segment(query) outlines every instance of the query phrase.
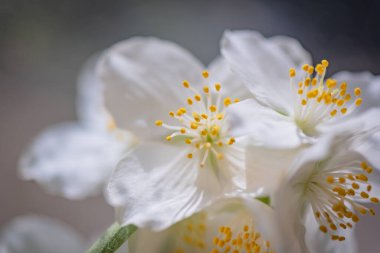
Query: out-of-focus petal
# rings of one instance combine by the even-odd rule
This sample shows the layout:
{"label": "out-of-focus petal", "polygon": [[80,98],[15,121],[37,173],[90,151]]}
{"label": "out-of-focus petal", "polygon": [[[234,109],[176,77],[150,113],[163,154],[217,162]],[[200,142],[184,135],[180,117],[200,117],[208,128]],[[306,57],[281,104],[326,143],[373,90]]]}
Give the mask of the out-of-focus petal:
{"label": "out-of-focus petal", "polygon": [[42,185],[50,192],[55,194],[59,194],[71,199],[80,199],[101,193],[104,185],[117,162],[130,144],[129,135],[121,136],[114,136],[109,133],[84,127],[75,123],[64,123],[50,128],[42,132],[32,143],[22,156],[19,163],[20,173],[24,179],[36,181]]}
{"label": "out-of-focus petal", "polygon": [[292,110],[293,104],[292,105],[293,97],[292,90],[289,81],[289,69],[294,68],[299,69],[304,63],[310,63],[310,56],[296,40],[284,36],[265,39],[260,33],[252,31],[226,31],[221,43],[221,48],[222,54],[235,72],[241,77],[241,79],[256,97],[261,102],[269,106],[282,113],[289,115]]}
{"label": "out-of-focus petal", "polygon": [[[185,252],[198,252],[199,248],[197,242],[202,244],[203,252],[213,252],[212,249],[216,248],[213,243],[216,237],[223,238],[223,234],[219,232],[221,227],[228,227],[232,229],[232,233],[233,239],[239,232],[243,233],[243,229],[246,225],[250,227],[244,233],[252,233],[253,231],[260,234],[264,241],[269,241],[274,252],[283,252],[283,237],[280,236],[280,232],[277,224],[274,218],[274,212],[270,207],[252,198],[221,198],[210,205],[198,213],[185,220],[179,222],[164,231],[156,232],[146,229],[141,229],[131,236],[130,245],[130,253],[155,253],[176,252],[182,250]],[[228,242],[225,245],[219,246],[220,252],[224,252],[224,246],[227,246]]]}
{"label": "out-of-focus petal", "polygon": [[96,64],[99,57],[95,55],[88,60],[83,66],[78,78],[78,84],[77,107],[77,112],[79,120],[84,126],[94,129],[105,130],[108,124],[109,118],[103,104],[103,94],[104,90],[102,85],[95,71]]}
{"label": "out-of-focus petal", "polygon": [[10,224],[3,228],[0,239],[0,249],[2,246],[6,253],[68,253],[66,252],[75,253],[83,253],[86,248],[86,244],[82,237],[74,230],[65,224],[49,218],[36,216],[25,216],[13,220]]}
{"label": "out-of-focus petal", "polygon": [[137,37],[119,43],[112,47],[104,53],[99,62],[97,68],[98,73],[105,87],[105,105],[119,127],[131,131],[141,139],[146,139],[163,135],[163,129],[154,127],[154,122],[158,119],[166,118],[168,112],[179,108],[186,100],[186,92],[181,88],[183,80],[187,80],[193,85],[200,85],[201,81],[203,65],[187,51],[174,43],[154,38],[145,38]]}

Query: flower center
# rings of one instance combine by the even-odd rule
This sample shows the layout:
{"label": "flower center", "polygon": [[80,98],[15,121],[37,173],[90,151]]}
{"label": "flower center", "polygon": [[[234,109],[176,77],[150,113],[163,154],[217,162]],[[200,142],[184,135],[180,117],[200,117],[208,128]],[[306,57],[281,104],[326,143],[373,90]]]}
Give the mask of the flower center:
{"label": "flower center", "polygon": [[345,237],[339,234],[339,230],[351,229],[354,223],[356,223],[360,220],[358,215],[370,214],[375,215],[374,210],[366,207],[358,203],[360,201],[369,201],[373,203],[379,203],[379,199],[375,197],[371,197],[370,193],[372,189],[372,185],[368,183],[368,174],[372,173],[373,169],[364,162],[357,162],[344,166],[347,166],[343,172],[341,168],[335,168],[324,173],[319,173],[313,176],[308,186],[308,191],[309,197],[313,211],[322,232],[330,235],[332,240],[344,241]]}
{"label": "flower center", "polygon": [[[187,144],[192,146],[192,150],[186,155],[191,160],[197,153],[201,158],[200,166],[204,167],[208,157],[212,154],[219,159],[223,159],[223,149],[225,145],[233,145],[235,142],[235,138],[228,135],[228,127],[225,121],[225,109],[233,103],[239,102],[239,99],[232,100],[229,96],[223,99],[221,93],[222,87],[220,83],[215,83],[213,89],[208,85],[204,86],[202,92],[199,92],[191,86],[189,82],[185,80],[182,85],[191,94],[187,99],[187,106],[179,108],[178,110],[169,112],[170,116],[178,121],[180,125],[172,125],[166,124],[161,120],[157,120],[155,124],[174,131],[172,134],[167,136],[166,140],[170,141],[176,137],[183,137],[183,141]],[[206,70],[202,74],[204,79],[208,79],[209,74]]]}
{"label": "flower center", "polygon": [[[316,126],[321,123],[337,117],[341,117],[347,115],[353,111],[356,107],[361,105],[362,101],[360,88],[355,88],[352,95],[347,90],[347,82],[342,82],[339,86],[336,80],[332,79],[325,80],[326,71],[329,64],[327,60],[322,60],[322,62],[314,67],[307,64],[303,65],[302,69],[305,73],[302,80],[297,83],[295,80],[296,72],[294,68],[291,68],[289,72],[291,85],[294,91],[295,101],[295,120],[297,124],[303,131],[306,135],[312,136],[316,134]],[[350,102],[353,98],[353,94],[356,98],[354,102]]]}
{"label": "flower center", "polygon": [[236,234],[230,226],[223,226],[219,227],[219,235],[214,237],[213,242],[215,248],[210,253],[228,252],[239,253],[249,252],[262,253],[274,253],[274,251],[271,247],[270,241],[264,240],[259,232],[255,231],[253,224],[249,225],[245,224]]}
{"label": "flower center", "polygon": [[235,223],[231,225],[221,226],[215,231],[211,235],[207,233],[209,228],[206,224],[207,214],[201,213],[182,222],[179,233],[180,239],[177,243],[178,247],[175,248],[174,253],[187,253],[186,249],[191,250],[191,252],[195,252],[204,253],[208,252],[213,253],[266,253],[274,253],[274,252],[269,241],[263,239],[260,233],[255,230],[250,218],[243,217],[243,222],[240,216]]}

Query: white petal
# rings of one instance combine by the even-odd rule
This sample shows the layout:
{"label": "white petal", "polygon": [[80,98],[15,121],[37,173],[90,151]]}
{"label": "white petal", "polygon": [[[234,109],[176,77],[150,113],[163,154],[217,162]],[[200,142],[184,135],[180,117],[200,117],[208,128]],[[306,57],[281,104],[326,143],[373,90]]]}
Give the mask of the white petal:
{"label": "white petal", "polygon": [[101,193],[104,185],[112,171],[118,160],[125,151],[129,144],[128,136],[119,141],[116,137],[105,132],[86,128],[74,123],[66,123],[54,126],[44,131],[36,138],[23,155],[20,160],[19,166],[22,177],[29,180],[34,180],[41,184],[50,192],[55,194],[59,194],[71,199],[79,199]]}
{"label": "white petal", "polygon": [[77,107],[77,111],[80,122],[85,126],[96,129],[102,130],[106,129],[109,118],[107,114],[103,105],[103,87],[99,79],[96,74],[95,69],[96,64],[98,59],[98,55],[95,55],[88,60],[83,67],[78,78],[78,86]]}
{"label": "white petal", "polygon": [[209,67],[210,77],[210,84],[221,83],[222,87],[221,91],[224,96],[229,96],[233,99],[237,98],[241,100],[252,97],[253,96],[236,74],[232,71],[230,67],[227,63],[222,57],[218,57],[212,62]]}
{"label": "white petal", "polygon": [[86,248],[86,244],[79,234],[67,225],[52,219],[38,216],[24,216],[14,220],[7,226],[3,230],[0,240],[0,244],[10,253],[68,253],[66,252],[75,253],[83,253]]}
{"label": "white petal", "polygon": [[131,152],[120,162],[111,178],[108,188],[108,197],[110,204],[118,209],[118,214],[120,222],[124,225],[129,224],[134,224],[140,227],[148,227],[154,230],[160,230],[168,227],[178,221],[193,214],[216,197],[221,194],[221,187],[218,182],[213,171],[209,168],[200,168],[198,159],[188,159],[185,155],[190,152],[182,146],[165,144],[147,143],[141,145]]}
{"label": "white petal", "polygon": [[273,198],[273,194],[277,189],[286,176],[294,159],[298,153],[299,149],[270,149],[251,145],[247,147],[246,161],[247,179],[247,190],[250,192],[259,192],[263,195],[269,195]]}
{"label": "white petal", "polygon": [[119,127],[129,130],[136,134],[140,139],[145,139],[164,134],[163,128],[154,127],[154,122],[159,119],[164,119],[168,117],[168,112],[176,110],[186,102],[187,92],[182,86],[182,81],[186,79],[193,85],[199,85],[201,81],[202,64],[187,51],[173,43],[155,38],[133,38],[126,41],[120,42],[106,51],[99,62],[97,70],[105,87],[105,103],[108,110],[111,114]]}
{"label": "white petal", "polygon": [[231,125],[231,136],[243,136],[247,135],[251,137],[253,142],[257,145],[261,145],[265,147],[278,148],[291,148],[299,146],[303,143],[303,137],[292,118],[278,113],[270,108],[261,105],[253,99],[248,99],[235,104],[229,107],[228,112],[229,121]]}
{"label": "white petal", "polygon": [[266,39],[260,33],[251,31],[236,31],[234,32],[226,31],[222,40],[221,50],[223,55],[236,73],[241,77],[243,81],[260,102],[270,106],[282,113],[289,115],[292,110],[293,104],[293,96],[290,84],[289,71],[290,68],[298,68],[305,63],[310,63],[310,56],[295,39],[284,37],[277,37]]}
{"label": "white petal", "polygon": [[375,76],[369,72],[362,72],[354,73],[346,71],[342,71],[335,74],[332,78],[336,79],[339,83],[342,82],[347,82],[348,86],[348,89],[351,93],[357,87],[361,88],[362,92],[360,96],[363,100],[362,105],[353,111],[352,115],[356,115],[374,107],[380,107],[380,76]]}

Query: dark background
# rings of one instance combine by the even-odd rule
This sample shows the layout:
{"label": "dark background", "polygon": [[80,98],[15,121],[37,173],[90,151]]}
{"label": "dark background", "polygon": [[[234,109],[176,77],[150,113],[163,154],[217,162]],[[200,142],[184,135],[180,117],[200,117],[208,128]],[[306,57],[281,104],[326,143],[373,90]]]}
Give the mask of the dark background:
{"label": "dark background", "polygon": [[[79,202],[73,202],[46,194],[40,187],[33,183],[22,182],[17,176],[17,158],[24,147],[41,129],[54,123],[75,119],[76,78],[82,63],[92,54],[104,49],[116,42],[137,35],[155,36],[174,41],[191,51],[206,64],[218,54],[218,43],[225,29],[252,29],[261,31],[265,36],[280,35],[287,35],[297,38],[312,54],[315,61],[325,58],[330,61],[329,74],[341,70],[362,71],[367,70],[380,75],[380,1],[329,1],[325,0],[313,1],[302,0],[284,1],[279,0],[253,1],[236,0],[202,1],[147,1],[53,0],[27,1],[13,0],[0,0],[0,227],[15,216],[27,213],[39,213],[58,218],[72,225],[87,237],[104,229],[113,219],[112,209],[106,206],[102,198],[92,198]],[[361,253],[380,248],[380,226],[379,215],[359,222],[358,231]]]}

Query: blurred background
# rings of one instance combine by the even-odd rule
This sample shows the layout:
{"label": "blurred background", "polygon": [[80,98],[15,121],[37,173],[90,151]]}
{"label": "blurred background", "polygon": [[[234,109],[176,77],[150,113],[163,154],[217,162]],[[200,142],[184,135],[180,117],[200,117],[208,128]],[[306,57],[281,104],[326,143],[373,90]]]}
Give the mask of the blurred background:
{"label": "blurred background", "polygon": [[[0,227],[16,216],[29,213],[37,213],[60,219],[71,225],[87,237],[102,231],[113,221],[113,210],[107,206],[101,197],[88,199],[84,201],[68,201],[63,198],[49,195],[33,182],[25,182],[18,179],[17,168],[18,157],[25,147],[39,131],[52,124],[75,119],[76,78],[82,64],[89,56],[106,48],[118,41],[137,35],[155,36],[176,42],[191,51],[206,64],[218,55],[218,44],[224,29],[252,29],[261,31],[265,36],[280,35],[287,35],[297,38],[312,54],[315,61],[325,58],[330,61],[330,74],[340,70],[362,71],[367,70],[380,75],[380,1],[340,1],[322,0],[316,1],[280,0],[246,1],[242,0],[194,1],[165,1],[143,0],[128,1],[116,0],[111,1],[91,0],[0,0]],[[378,216],[359,222],[358,233],[361,253],[380,248],[380,222]]]}

